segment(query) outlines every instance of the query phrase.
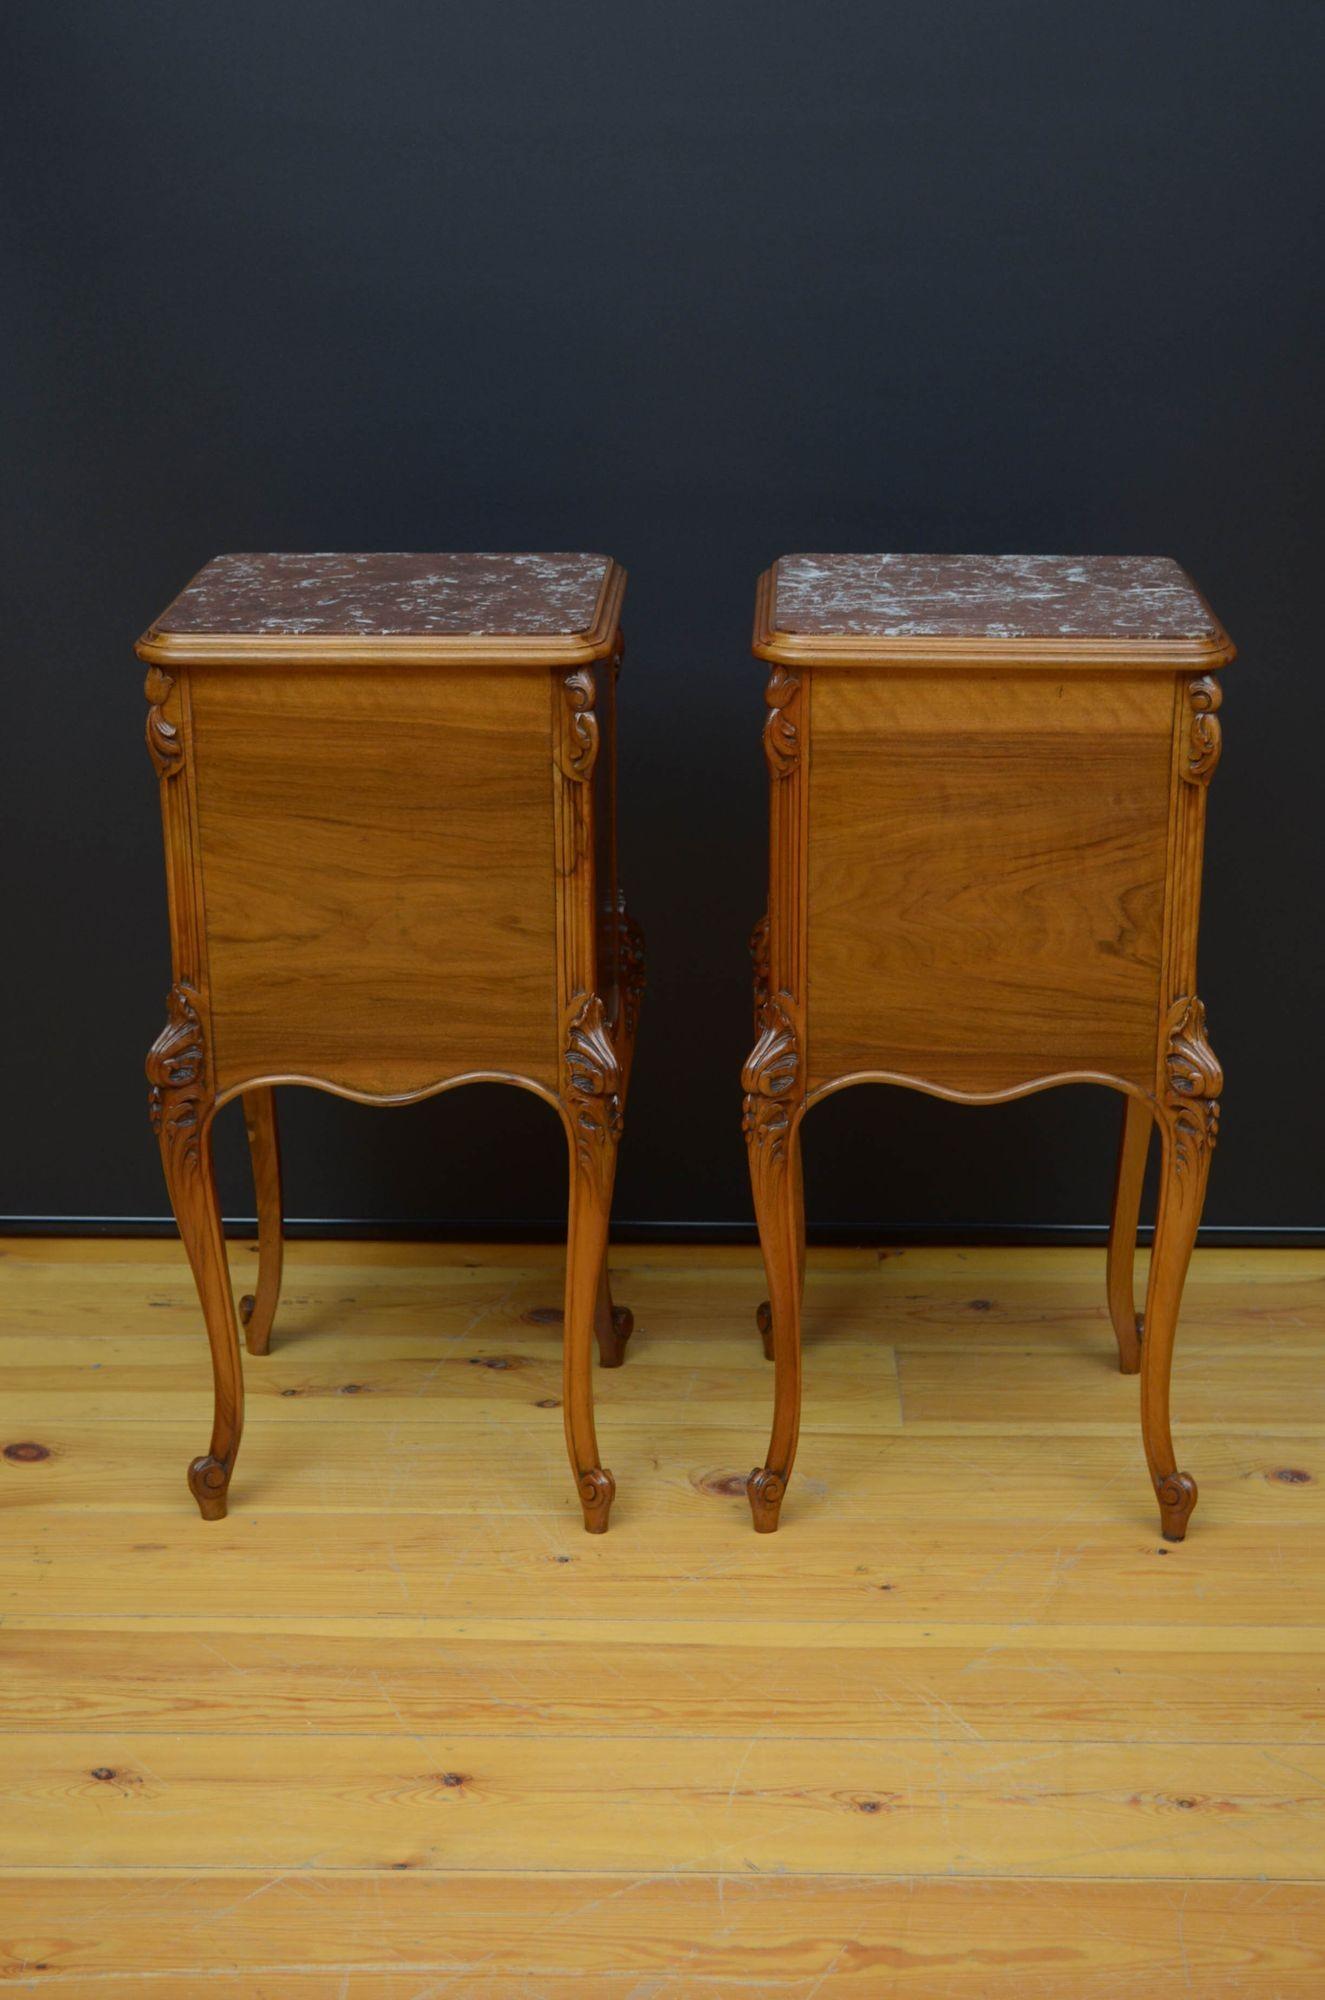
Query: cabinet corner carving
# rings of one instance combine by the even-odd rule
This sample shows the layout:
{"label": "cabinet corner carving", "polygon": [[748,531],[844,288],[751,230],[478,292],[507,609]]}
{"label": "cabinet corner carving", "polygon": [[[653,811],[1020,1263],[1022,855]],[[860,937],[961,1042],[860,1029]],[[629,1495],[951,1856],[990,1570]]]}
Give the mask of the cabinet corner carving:
{"label": "cabinet corner carving", "polygon": [[562,686],[566,714],[561,749],[561,767],[566,777],[578,782],[587,782],[592,775],[599,748],[599,729],[594,707],[596,690],[593,669],[581,668],[566,676]]}
{"label": "cabinet corner carving", "polygon": [[775,664],[770,673],[765,691],[765,701],[769,712],[764,726],[763,737],[765,753],[771,773],[777,778],[788,778],[798,765],[800,757],[800,735],[798,715],[800,688],[800,680],[779,664]]}
{"label": "cabinet corner carving", "polygon": [[743,1128],[752,1157],[770,1171],[785,1164],[791,1110],[799,1098],[800,1066],[799,1038],[795,1022],[779,1001],[769,1000],[764,1006],[762,1030],[741,1074],[744,1094]]}
{"label": "cabinet corner carving", "polygon": [[611,1153],[621,1136],[622,1116],[620,1096],[621,1068],[605,1022],[603,1003],[597,994],[577,994],[566,1033],[564,1056],[566,1102],[575,1134],[577,1158],[581,1166],[592,1171],[601,1166],[610,1168]]}
{"label": "cabinet corner carving", "polygon": [[1223,1086],[1223,1072],[1206,1035],[1205,1007],[1198,997],[1183,995],[1172,1004],[1166,1023],[1164,1104],[1174,1127],[1177,1172],[1182,1175],[1217,1143],[1220,1115],[1219,1095]]}
{"label": "cabinet corner carving", "polygon": [[1222,748],[1222,729],[1217,713],[1222,700],[1222,689],[1216,677],[1206,675],[1193,680],[1188,687],[1189,715],[1187,749],[1182,771],[1188,781],[1195,784],[1207,784],[1219,762]]}
{"label": "cabinet corner carving", "polygon": [[149,1088],[149,1118],[165,1153],[171,1173],[193,1173],[199,1169],[201,1138],[206,1108],[207,1064],[206,1037],[198,1010],[198,993],[187,982],[174,984],[167,999],[167,1022],[149,1050],[145,1065]]}
{"label": "cabinet corner carving", "polygon": [[167,720],[162,710],[174,686],[174,679],[154,664],[148,669],[143,692],[149,704],[145,734],[148,753],[159,778],[166,779],[177,774],[183,765],[183,745],[177,725]]}

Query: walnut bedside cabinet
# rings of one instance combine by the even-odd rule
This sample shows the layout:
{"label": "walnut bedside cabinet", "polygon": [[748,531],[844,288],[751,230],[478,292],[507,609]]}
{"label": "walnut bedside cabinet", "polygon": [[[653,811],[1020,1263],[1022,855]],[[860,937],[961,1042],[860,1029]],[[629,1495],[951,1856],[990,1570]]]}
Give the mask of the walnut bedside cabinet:
{"label": "walnut bedside cabinet", "polygon": [[590,1345],[596,1327],[605,1366],[620,1362],[631,1316],[611,1304],[604,1267],[609,1208],[643,980],[642,944],[618,889],[615,853],[615,696],[624,572],[599,555],[227,555],[207,565],[138,643],[147,671],[147,744],[161,782],[173,963],[166,1025],[147,1058],[151,1108],[171,1200],[201,1298],[212,1355],[216,1406],[210,1447],[187,1475],[204,1519],[223,1517],[242,1427],[243,1389],[237,1325],[212,1164],[211,1124],[220,1107],[240,1096],[250,1139],[259,1207],[259,1278],[242,1306],[250,1352],[265,1352],[279,1292],[282,1218],[273,1086],[300,1082],[369,1104],[406,1104],[471,1081],[504,1081],[531,1091],[558,1110],[569,1142],[570,1188],[564,1327],[564,1428],[587,1529],[605,1531],[615,1485],[600,1463],[592,1412]]}
{"label": "walnut bedside cabinet", "polygon": [[[775,1365],[775,1415],[767,1462],[748,1481],[756,1529],[775,1530],[798,1438],[804,1234],[799,1128],[809,1105],[855,1082],[902,1084],[958,1103],[996,1103],[1069,1081],[1105,1084],[1125,1094],[1108,1261],[1108,1296],[1123,1372],[1141,1372],[1141,1433],[1166,1539],[1181,1540],[1197,1496],[1194,1480],[1176,1466],[1170,1431],[1169,1380],[1176,1321],[1216,1137],[1222,1079],[1196,989],[1196,949],[1206,788],[1220,754],[1218,669],[1234,657],[1230,640],[1184,571],[1164,558],[801,556],[783,558],[759,582],[753,650],[770,664],[764,732],[771,802],[769,910],[754,934],[757,1039],[743,1075],[747,1145],[769,1293],[759,1321]],[[1143,1318],[1134,1311],[1132,1274],[1141,1188],[1153,1122],[1161,1145],[1159,1209]]]}

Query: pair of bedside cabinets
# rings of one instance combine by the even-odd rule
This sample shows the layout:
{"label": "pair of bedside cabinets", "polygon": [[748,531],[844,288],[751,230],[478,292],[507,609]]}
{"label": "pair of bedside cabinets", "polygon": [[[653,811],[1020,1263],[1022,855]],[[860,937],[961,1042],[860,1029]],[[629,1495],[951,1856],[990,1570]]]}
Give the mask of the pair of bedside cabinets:
{"label": "pair of bedside cabinets", "polygon": [[[566,1438],[586,1529],[605,1531],[615,1488],[594,1435],[591,1362],[622,1363],[632,1317],[610,1298],[605,1257],[613,1183],[644,983],[643,945],[617,878],[615,716],[625,573],[598,555],[364,555],[223,556],[205,567],[144,635],[148,747],[161,783],[173,965],[167,1020],[147,1059],[151,1118],[210,1338],[215,1394],[212,1439],[188,1479],[204,1518],[223,1516],[243,1424],[240,1320],[251,1354],[266,1352],[280,1289],[283,1213],[274,1088],[301,1082],[373,1105],[410,1103],[470,1081],[506,1081],[542,1097],[562,1119],[570,1160],[563,1397]],[[805,1239],[800,1127],[810,1105],[856,1082],[898,1083],[964,1104],[996,1103],[1069,1081],[1105,1084],[1124,1096],[1106,1291],[1123,1371],[1140,1374],[1142,1440],[1166,1538],[1182,1539],[1197,1495],[1170,1439],[1169,1384],[1175,1327],[1218,1127],[1221,1080],[1195,983],[1206,789],[1220,753],[1218,669],[1234,657],[1228,637],[1185,572],[1163,558],[820,556],[784,557],[759,580],[753,650],[769,666],[763,739],[771,795],[768,909],[754,932],[755,1042],[743,1072],[744,1127],[769,1296],[757,1315],[775,1376],[771,1445],[748,1485],[755,1528],[775,1530],[797,1447]],[[232,1098],[243,1102],[260,1215],[258,1279],[236,1314],[212,1162],[212,1121]],[[1133,1266],[1142,1183],[1153,1127],[1160,1146],[1158,1213],[1143,1314],[1133,1302]]]}

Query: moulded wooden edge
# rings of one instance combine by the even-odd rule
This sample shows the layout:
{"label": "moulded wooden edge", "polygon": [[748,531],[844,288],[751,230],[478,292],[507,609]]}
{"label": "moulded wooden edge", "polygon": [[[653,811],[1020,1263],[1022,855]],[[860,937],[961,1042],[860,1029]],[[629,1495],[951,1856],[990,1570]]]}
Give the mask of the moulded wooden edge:
{"label": "moulded wooden edge", "polygon": [[443,1074],[410,1089],[391,1091],[371,1091],[311,1072],[287,1071],[243,1073],[218,1086],[208,1108],[209,1118],[246,1091],[258,1088],[294,1087],[309,1088],[371,1107],[386,1108],[409,1106],[469,1085],[492,1083],[517,1087],[545,1101],[560,1113],[561,1102],[556,1085],[555,1078],[551,1083],[521,1072],[498,1070],[470,1070]]}
{"label": "moulded wooden edge", "polygon": [[814,1083],[812,1065],[809,1069],[802,1116],[815,1104],[847,1089],[873,1084],[904,1088],[957,1104],[979,1107],[1008,1103],[1066,1085],[1082,1084],[1107,1087],[1155,1108],[1153,1089],[1118,1073],[1092,1070],[1076,1070],[1036,1073],[1016,1082],[988,1090],[971,1090],[943,1083],[915,1073],[872,1068],[833,1073]]}
{"label": "moulded wooden edge", "polygon": [[790,634],[771,624],[775,564],[761,574],[757,587],[752,649],[759,659],[789,667],[865,668],[883,666],[920,669],[989,668],[1004,670],[1155,670],[1204,672],[1224,667],[1236,657],[1236,648],[1212,612],[1215,630],[1208,639],[1155,640],[1106,638],[876,637]]}
{"label": "moulded wooden edge", "polygon": [[627,573],[609,557],[591,627],[582,633],[561,635],[514,634],[508,635],[377,635],[168,633],[149,627],[134,647],[140,660],[161,666],[294,664],[307,666],[380,665],[428,666],[433,665],[551,668],[589,665],[610,655],[616,641]]}

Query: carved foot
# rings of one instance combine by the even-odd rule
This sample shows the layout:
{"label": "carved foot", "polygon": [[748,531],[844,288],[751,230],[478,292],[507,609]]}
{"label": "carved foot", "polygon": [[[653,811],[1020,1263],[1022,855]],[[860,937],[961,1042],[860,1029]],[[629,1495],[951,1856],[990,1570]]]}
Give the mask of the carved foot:
{"label": "carved foot", "polygon": [[211,1456],[203,1456],[194,1460],[188,1470],[188,1482],[204,1520],[217,1520],[226,1517],[230,1468],[221,1461]]}
{"label": "carved foot", "polygon": [[755,1529],[759,1533],[772,1533],[778,1528],[780,1509],[786,1491],[784,1478],[770,1468],[764,1467],[753,1470],[746,1485]]}
{"label": "carved foot", "polygon": [[1125,1375],[1135,1375],[1139,1373],[1141,1364],[1141,1346],[1144,1329],[1144,1314],[1136,1314],[1135,1319],[1135,1338],[1129,1346],[1119,1342],[1119,1371]]}
{"label": "carved foot", "polygon": [[1160,1480],[1156,1488],[1156,1495],[1160,1508],[1163,1539],[1180,1543],[1185,1537],[1188,1523],[1199,1494],[1195,1480],[1185,1472],[1175,1472]]}
{"label": "carved foot", "polygon": [[765,1300],[758,1306],[756,1314],[756,1324],[762,1339],[764,1357],[771,1361],[774,1353],[773,1346],[772,1316],[770,1302]]}
{"label": "carved foot", "polygon": [[583,1511],[585,1531],[589,1533],[601,1534],[607,1531],[611,1506],[615,1493],[615,1482],[611,1473],[603,1468],[594,1468],[581,1475],[579,1482],[579,1494]]}
{"label": "carved foot", "polygon": [[600,1363],[603,1368],[620,1367],[624,1361],[626,1345],[634,1329],[633,1315],[627,1307],[613,1306],[608,1314],[599,1314],[596,1323],[596,1331]]}

